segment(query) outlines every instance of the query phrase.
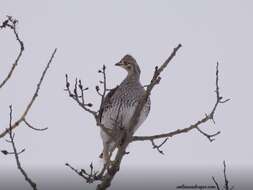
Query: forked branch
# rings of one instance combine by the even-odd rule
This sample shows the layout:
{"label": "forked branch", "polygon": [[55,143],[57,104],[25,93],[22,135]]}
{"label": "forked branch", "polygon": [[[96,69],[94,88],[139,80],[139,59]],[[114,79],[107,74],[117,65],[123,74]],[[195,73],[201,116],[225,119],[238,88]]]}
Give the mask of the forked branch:
{"label": "forked branch", "polygon": [[33,190],[37,190],[37,187],[35,182],[31,179],[23,168],[19,158],[19,155],[25,151],[25,149],[23,149],[20,151],[17,150],[16,145],[14,140],[14,136],[15,136],[13,132],[12,131],[12,112],[13,114],[12,106],[10,106],[9,121],[9,128],[8,132],[10,140],[5,140],[8,142],[12,145],[13,152],[5,151],[7,150],[2,150],[1,152],[6,155],[13,154],[14,154],[16,162],[17,167],[18,169],[24,177],[26,182],[30,185]]}
{"label": "forked branch", "polygon": [[231,99],[222,100],[224,99],[222,98],[224,97],[220,96],[219,85],[219,63],[217,63],[216,68],[216,83],[215,81],[216,87],[216,91],[215,89],[216,96],[216,100],[213,107],[210,112],[209,114],[205,114],[205,116],[201,119],[188,127],[182,129],[178,129],[174,131],[166,133],[156,135],[148,136],[133,136],[132,141],[132,142],[137,141],[144,141],[148,140],[153,141],[156,139],[166,138],[170,138],[177,135],[184,133],[186,133],[194,129],[195,129],[203,135],[211,142],[215,140],[214,137],[215,137],[220,134],[220,131],[217,132],[213,134],[209,134],[205,132],[199,128],[200,126],[208,121],[213,121],[214,123],[214,118],[215,112],[218,106],[219,105],[225,103]]}
{"label": "forked branch", "polygon": [[104,171],[104,169],[101,170],[101,172],[95,171],[94,170],[93,164],[92,162],[89,166],[90,170],[89,172],[84,169],[80,169],[80,170],[75,168],[68,163],[66,163],[65,166],[66,166],[72,170],[74,172],[84,179],[85,179],[87,183],[93,183],[95,181],[101,181],[103,176],[102,171]]}
{"label": "forked branch", "polygon": [[103,78],[99,83],[103,85],[102,93],[98,84],[95,88],[98,94],[101,98],[99,109],[96,111],[95,111],[90,108],[94,105],[93,104],[89,102],[87,104],[84,97],[84,92],[88,90],[89,89],[88,87],[84,88],[81,80],[76,78],[75,81],[73,89],[71,91],[71,83],[70,85],[68,74],[65,75],[65,87],[66,85],[65,91],[68,93],[69,97],[73,99],[83,110],[87,112],[93,116],[96,122],[97,127],[98,126],[110,136],[112,137],[114,135],[110,134],[112,133],[110,129],[104,127],[100,120],[101,116],[101,111],[102,107],[106,94],[107,91],[109,91],[109,89],[107,89],[106,74],[106,68],[104,64],[101,70],[98,70],[98,73],[101,73]]}
{"label": "forked branch", "polygon": [[[13,130],[17,127],[23,122],[28,126],[28,127],[33,128],[32,125],[27,122],[26,117],[32,106],[37,98],[39,94],[39,91],[46,74],[48,70],[57,50],[58,49],[55,49],[52,54],[45,68],[42,73],[42,74],[38,83],[35,91],[31,99],[27,105],[23,113],[18,120],[13,123],[12,126],[3,131],[0,135],[0,138],[4,137],[5,135],[9,133],[10,129]],[[41,129],[44,130],[46,129]]]}

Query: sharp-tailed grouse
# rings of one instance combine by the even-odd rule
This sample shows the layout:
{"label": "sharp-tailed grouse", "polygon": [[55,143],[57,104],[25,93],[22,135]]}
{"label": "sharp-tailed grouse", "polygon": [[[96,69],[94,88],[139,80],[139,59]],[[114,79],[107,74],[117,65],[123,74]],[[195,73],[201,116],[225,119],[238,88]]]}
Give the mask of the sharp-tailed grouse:
{"label": "sharp-tailed grouse", "polygon": [[[140,82],[140,75],[141,71],[135,59],[130,55],[126,55],[117,63],[114,65],[124,68],[128,73],[125,79],[121,83],[121,84],[109,92],[105,98],[101,111],[100,116],[101,114],[101,123],[107,128],[114,130],[116,130],[115,126],[116,127],[122,127],[124,128],[128,126],[132,116],[138,103],[145,92],[144,88]],[[111,138],[102,128],[101,130],[101,135],[103,142],[103,151],[101,155],[106,163],[108,161],[110,153],[116,148],[115,142]],[[142,111],[139,119],[137,124],[134,129],[135,132],[138,127],[142,124],[147,117],[149,113],[150,109],[150,99],[148,99]]]}

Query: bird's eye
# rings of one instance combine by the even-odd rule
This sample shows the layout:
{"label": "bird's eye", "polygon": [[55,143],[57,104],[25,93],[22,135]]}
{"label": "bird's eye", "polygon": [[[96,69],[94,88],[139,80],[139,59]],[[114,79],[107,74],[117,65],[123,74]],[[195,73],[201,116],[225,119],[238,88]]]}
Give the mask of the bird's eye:
{"label": "bird's eye", "polygon": [[124,62],[125,67],[126,66],[130,64],[128,62]]}

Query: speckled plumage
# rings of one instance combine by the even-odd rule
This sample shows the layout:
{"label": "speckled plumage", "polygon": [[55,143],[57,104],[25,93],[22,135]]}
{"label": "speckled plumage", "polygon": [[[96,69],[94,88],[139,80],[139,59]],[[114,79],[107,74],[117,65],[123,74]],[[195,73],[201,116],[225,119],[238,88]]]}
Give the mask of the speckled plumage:
{"label": "speckled plumage", "polygon": [[[101,122],[106,128],[115,129],[115,120],[121,123],[122,128],[128,127],[130,121],[132,117],[136,107],[142,96],[144,95],[145,91],[144,87],[141,84],[139,79],[140,77],[140,70],[138,65],[134,58],[130,55],[126,55],[117,65],[122,67],[127,70],[128,74],[126,78],[121,82],[121,84],[109,92],[105,98],[102,108],[101,118]],[[103,156],[105,160],[109,153],[113,150],[115,143],[110,141],[110,137],[101,129],[101,135],[103,142]],[[138,123],[134,129],[135,132],[144,121],[148,116],[150,109],[150,100],[149,98],[144,107],[139,119]]]}

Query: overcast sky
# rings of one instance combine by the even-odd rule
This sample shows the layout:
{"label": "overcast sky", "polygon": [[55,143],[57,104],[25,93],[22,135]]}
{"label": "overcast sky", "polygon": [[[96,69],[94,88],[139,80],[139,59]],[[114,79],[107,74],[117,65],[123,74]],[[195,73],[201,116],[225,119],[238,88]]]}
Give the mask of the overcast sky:
{"label": "overcast sky", "polygon": [[[252,9],[253,5],[252,1],[217,0],[171,1],[132,0],[126,1],[109,0],[105,1],[87,1],[47,0],[41,1],[25,0],[21,1],[0,0],[0,17],[3,21],[6,15],[10,15],[19,20],[18,31],[25,44],[25,52],[12,78],[0,92],[0,129],[4,130],[8,125],[8,105],[13,104],[14,118],[18,118],[31,98],[42,71],[55,47],[59,49],[43,84],[38,98],[27,118],[35,127],[50,127],[47,131],[37,132],[22,126],[16,130],[16,142],[19,148],[26,148],[26,152],[21,157],[23,165],[40,184],[39,169],[58,167],[62,174],[80,183],[80,179],[63,166],[66,161],[78,167],[87,167],[91,161],[98,163],[98,156],[101,152],[102,146],[98,128],[90,115],[82,110],[69,98],[64,90],[65,81],[64,76],[66,72],[74,82],[75,76],[83,80],[85,85],[91,88],[85,95],[86,100],[97,106],[99,101],[94,89],[100,78],[97,71],[104,63],[107,67],[108,87],[112,88],[123,80],[126,74],[122,69],[117,68],[113,65],[127,53],[135,57],[142,70],[141,80],[144,85],[150,80],[155,66],[163,62],[178,43],[182,43],[183,47],[162,75],[162,81],[154,90],[151,97],[152,105],[149,117],[136,133],[140,135],[150,135],[186,127],[192,124],[209,112],[215,102],[215,72],[216,62],[220,61],[220,89],[222,96],[232,100],[218,108],[215,117],[216,125],[210,122],[202,126],[203,131],[210,132],[222,131],[212,144],[203,136],[196,131],[174,137],[163,147],[165,155],[160,155],[154,150],[149,142],[144,143],[140,142],[133,144],[129,147],[130,155],[124,158],[119,176],[115,181],[120,180],[131,170],[148,171],[160,168],[169,176],[172,168],[181,168],[183,175],[187,173],[182,168],[212,168],[216,173],[208,173],[209,177],[221,174],[222,161],[226,160],[229,166],[231,178],[238,175],[238,169],[246,168],[253,174],[252,123],[252,69],[252,48],[253,40]],[[0,81],[6,75],[18,52],[18,45],[12,33],[5,30],[0,32]],[[14,159],[9,156],[0,155],[0,167],[12,171],[26,188],[23,178],[15,169]],[[0,149],[11,149],[10,145],[1,138]],[[159,179],[164,183],[173,178]],[[199,183],[193,180],[188,183]]]}

